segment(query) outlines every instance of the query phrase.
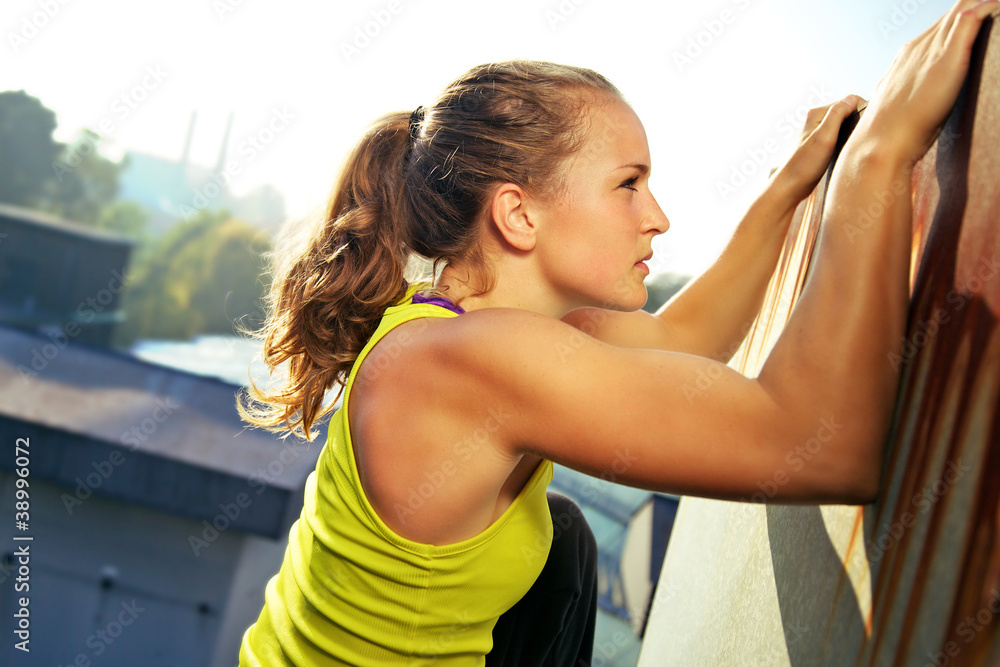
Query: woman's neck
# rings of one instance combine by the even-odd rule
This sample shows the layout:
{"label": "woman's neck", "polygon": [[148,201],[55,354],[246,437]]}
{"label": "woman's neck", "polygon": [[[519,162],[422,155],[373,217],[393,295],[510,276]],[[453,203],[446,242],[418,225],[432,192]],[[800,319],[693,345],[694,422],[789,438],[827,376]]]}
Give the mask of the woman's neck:
{"label": "woman's neck", "polygon": [[469,269],[459,264],[451,264],[443,269],[435,285],[438,290],[451,301],[458,304],[467,312],[487,308],[518,308],[550,316],[559,319],[574,306],[562,303],[546,289],[544,281],[532,279],[530,271],[512,271],[501,262],[492,267],[495,282],[492,288],[484,294],[476,295],[484,289],[485,276],[481,272]]}

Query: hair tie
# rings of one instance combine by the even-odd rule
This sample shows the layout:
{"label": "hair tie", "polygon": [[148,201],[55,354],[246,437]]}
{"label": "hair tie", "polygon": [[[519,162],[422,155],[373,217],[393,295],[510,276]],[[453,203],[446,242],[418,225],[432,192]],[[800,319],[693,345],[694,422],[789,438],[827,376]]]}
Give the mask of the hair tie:
{"label": "hair tie", "polygon": [[419,133],[421,124],[425,115],[425,108],[421,105],[416,108],[410,115],[408,130],[411,144],[417,140]]}

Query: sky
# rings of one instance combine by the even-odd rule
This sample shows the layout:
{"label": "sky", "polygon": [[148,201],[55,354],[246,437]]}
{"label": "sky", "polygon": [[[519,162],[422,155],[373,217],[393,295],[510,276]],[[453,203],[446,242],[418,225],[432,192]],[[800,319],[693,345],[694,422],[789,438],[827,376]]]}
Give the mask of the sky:
{"label": "sky", "polygon": [[366,125],[384,113],[429,103],[446,84],[477,63],[515,58],[547,60],[588,67],[603,73],[621,90],[645,125],[652,157],[651,188],[671,222],[670,230],[654,242],[653,272],[699,273],[717,256],[747,207],[765,185],[768,172],[789,156],[807,110],[853,93],[869,98],[898,48],[931,25],[952,3],[935,0],[810,2],[791,0],[719,0],[698,3],[655,0],[509,0],[500,4],[459,0],[367,0],[347,3],[298,0],[185,0],[155,3],[119,0],[4,0],[0,15],[0,90],[24,90],[58,114],[57,140],[73,141],[85,127],[101,133],[100,151],[115,160],[129,150],[179,160],[192,116],[196,114],[190,159],[211,168],[217,162],[227,121],[233,117],[226,157],[238,167],[223,177],[236,195],[268,182],[283,192],[289,217],[301,217],[322,208],[341,162]]}

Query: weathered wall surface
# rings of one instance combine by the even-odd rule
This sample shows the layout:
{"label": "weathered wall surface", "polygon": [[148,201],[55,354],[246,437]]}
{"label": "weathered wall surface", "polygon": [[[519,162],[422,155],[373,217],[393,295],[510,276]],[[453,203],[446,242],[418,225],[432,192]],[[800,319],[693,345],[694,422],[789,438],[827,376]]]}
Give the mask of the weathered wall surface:
{"label": "weathered wall surface", "polygon": [[[910,320],[901,355],[886,360],[903,370],[880,499],[867,507],[754,505],[684,498],[678,513],[638,666],[664,665],[867,665],[1000,665],[1000,415],[1000,33],[997,22],[988,23],[977,44],[969,80],[939,139],[915,170]],[[762,314],[734,363],[749,376],[757,373],[803,286],[822,213],[825,181],[797,212]],[[807,461],[809,447],[836,446],[835,425],[824,432],[819,424],[816,437],[773,478],[760,481],[762,497]]]}

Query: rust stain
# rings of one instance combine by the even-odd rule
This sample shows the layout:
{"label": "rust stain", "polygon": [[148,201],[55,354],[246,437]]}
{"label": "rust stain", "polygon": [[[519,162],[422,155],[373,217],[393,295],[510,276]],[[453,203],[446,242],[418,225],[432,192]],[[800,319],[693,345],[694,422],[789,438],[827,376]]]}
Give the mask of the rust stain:
{"label": "rust stain", "polygon": [[[1000,248],[995,230],[998,222],[998,159],[1000,109],[993,94],[980,97],[981,88],[995,88],[1000,70],[996,49],[987,53],[986,39],[980,40],[967,87],[934,148],[915,170],[913,255],[915,264],[903,383],[886,480],[902,479],[895,500],[880,499],[876,524],[898,524],[917,502],[924,514],[924,529],[905,532],[876,576],[872,600],[877,621],[868,664],[907,664],[932,657],[948,664],[979,665],[996,639],[994,620],[970,637],[963,623],[983,602],[984,555],[996,553],[997,485],[986,483],[1000,461],[996,414],[997,394],[981,378],[1000,374],[991,340],[998,338],[997,315],[1000,304],[1000,280],[988,270]],[[971,464],[978,451],[979,465],[947,487],[948,465]],[[926,652],[927,615],[940,617],[940,641]],[[950,542],[943,539],[947,529],[959,528],[964,537]],[[984,402],[992,408],[985,423],[974,404]],[[973,498],[968,507],[956,506],[956,496],[964,492]],[[936,571],[940,567],[956,568],[949,576]],[[954,590],[941,591],[950,580]],[[954,401],[954,414],[946,407]]]}
{"label": "rust stain", "polygon": [[[858,507],[855,511],[855,515],[848,542],[842,562],[843,568],[840,573],[833,607],[836,608],[841,602],[841,593],[847,587],[853,587],[848,575],[848,570],[852,567],[855,549],[859,547],[863,549],[864,508]],[[862,618],[866,637],[871,637],[872,629],[872,619],[871,608],[867,608]]]}
{"label": "rust stain", "polygon": [[[872,588],[871,608],[863,618],[866,639],[857,648],[856,665],[1000,665],[1000,480],[994,478],[1000,470],[1000,239],[1000,34],[1000,24],[990,19],[977,42],[967,83],[938,140],[914,170],[911,299],[907,336],[898,362],[902,375],[893,428],[889,437],[882,495],[867,514],[859,509],[852,527],[830,618],[834,620],[839,605],[854,604],[854,595],[844,595],[857,549],[865,549]],[[797,210],[762,309],[735,364],[743,373],[754,374],[803,289],[819,228],[829,175]],[[908,524],[913,523],[887,539],[882,528]],[[827,652],[835,629],[830,622],[823,642]],[[853,127],[849,125],[842,134],[841,145]]]}

